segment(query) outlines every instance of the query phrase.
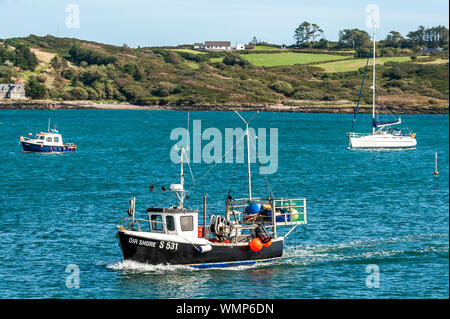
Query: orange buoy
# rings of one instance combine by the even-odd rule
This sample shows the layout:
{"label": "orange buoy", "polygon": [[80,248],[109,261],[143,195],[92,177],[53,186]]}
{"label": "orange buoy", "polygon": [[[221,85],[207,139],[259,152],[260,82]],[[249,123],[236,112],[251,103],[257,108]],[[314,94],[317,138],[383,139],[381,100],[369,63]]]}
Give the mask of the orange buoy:
{"label": "orange buoy", "polygon": [[250,249],[254,252],[259,252],[263,247],[263,245],[260,239],[258,238],[253,238],[250,242]]}
{"label": "orange buoy", "polygon": [[272,242],[272,240],[267,241],[269,242],[263,244],[263,247],[267,247],[271,246]]}

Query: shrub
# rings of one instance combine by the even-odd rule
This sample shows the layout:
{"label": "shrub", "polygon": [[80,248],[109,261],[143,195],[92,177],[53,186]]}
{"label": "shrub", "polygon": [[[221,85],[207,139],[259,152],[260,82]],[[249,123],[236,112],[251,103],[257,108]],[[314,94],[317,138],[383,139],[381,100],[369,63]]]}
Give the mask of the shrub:
{"label": "shrub", "polygon": [[288,96],[292,94],[293,92],[293,88],[291,84],[285,81],[280,80],[273,82],[269,87],[273,90],[277,92]]}
{"label": "shrub", "polygon": [[169,95],[174,92],[176,88],[176,84],[174,84],[170,82],[164,82],[159,82],[156,86],[152,91],[152,94],[161,97],[165,97]]}
{"label": "shrub", "polygon": [[83,87],[74,87],[71,91],[71,98],[75,100],[85,100],[88,98],[88,94],[85,88]]}

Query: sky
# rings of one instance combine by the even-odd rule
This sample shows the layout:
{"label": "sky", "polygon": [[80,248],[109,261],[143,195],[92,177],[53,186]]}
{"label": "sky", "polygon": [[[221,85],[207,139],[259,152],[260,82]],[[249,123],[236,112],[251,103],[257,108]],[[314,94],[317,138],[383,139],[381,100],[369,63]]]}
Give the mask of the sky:
{"label": "sky", "polygon": [[43,36],[49,34],[62,37],[69,37],[117,45],[142,46],[173,46],[213,40],[230,41],[234,44],[250,42],[254,35],[258,40],[278,44],[294,44],[293,36],[295,28],[303,21],[318,24],[324,31],[327,40],[337,41],[340,29],[357,28],[372,32],[366,25],[367,17],[376,11],[365,12],[368,5],[376,5],[379,18],[377,33],[377,39],[384,39],[391,30],[398,31],[404,35],[422,25],[429,27],[439,25],[449,26],[449,4],[447,0],[378,0],[359,1],[341,0],[337,1],[325,0],[182,0],[68,0],[0,0],[0,38],[20,37],[32,34]]}

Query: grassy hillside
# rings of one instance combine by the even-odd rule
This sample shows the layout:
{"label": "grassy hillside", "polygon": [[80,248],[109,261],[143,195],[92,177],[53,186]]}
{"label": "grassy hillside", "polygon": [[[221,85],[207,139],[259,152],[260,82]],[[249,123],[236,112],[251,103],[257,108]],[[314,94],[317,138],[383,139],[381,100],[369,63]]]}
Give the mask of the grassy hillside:
{"label": "grassy hillside", "polygon": [[[352,104],[358,96],[365,60],[341,55],[337,52],[300,53],[287,50],[270,53],[266,50],[235,52],[200,52],[183,46],[178,48],[148,47],[134,49],[126,46],[115,46],[69,38],[29,36],[25,38],[17,38],[0,41],[0,83],[24,83],[29,96],[36,99],[48,99],[57,101],[72,100],[83,100],[160,105],[221,105],[280,104],[293,105],[315,101],[327,103],[345,100]],[[409,57],[381,58],[377,74],[380,99],[384,96],[384,101],[398,105],[407,104],[412,101],[434,105],[448,105],[448,55],[438,59],[423,59],[413,63]],[[16,47],[30,47],[37,61],[30,66],[9,61],[14,54]],[[370,91],[366,85],[362,101],[370,102]]]}
{"label": "grassy hillside", "polygon": [[303,53],[298,53],[289,52],[285,53],[263,54],[246,54],[241,56],[248,61],[253,65],[258,66],[285,66],[299,64],[307,64],[315,62],[323,62],[344,59],[349,57],[338,55],[321,54]]}
{"label": "grassy hillside", "polygon": [[[366,66],[366,58],[363,59],[351,59],[344,61],[339,61],[328,63],[322,63],[315,65],[321,68],[326,72],[346,72],[355,71]],[[376,59],[376,65],[381,65],[387,62],[407,62],[411,60],[411,58],[407,56],[402,57],[382,57]],[[369,59],[369,66],[373,66],[373,61]],[[424,57],[417,58],[420,59]],[[416,61],[419,62],[421,61]]]}

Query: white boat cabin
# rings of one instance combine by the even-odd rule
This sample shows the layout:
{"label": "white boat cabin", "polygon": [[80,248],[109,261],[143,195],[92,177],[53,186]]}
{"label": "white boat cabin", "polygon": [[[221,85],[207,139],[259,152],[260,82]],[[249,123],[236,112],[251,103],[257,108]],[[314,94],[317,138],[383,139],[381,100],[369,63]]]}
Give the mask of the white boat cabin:
{"label": "white boat cabin", "polygon": [[198,238],[198,210],[183,210],[177,207],[169,208],[152,208],[147,209],[150,232],[163,234],[174,235],[185,237]]}
{"label": "white boat cabin", "polygon": [[45,132],[47,133],[41,132],[36,134],[35,138],[27,141],[28,142],[37,144],[41,144],[45,146],[64,146],[63,143],[62,137],[59,131],[53,129],[49,131],[51,132]]}

